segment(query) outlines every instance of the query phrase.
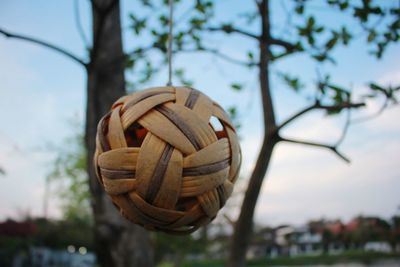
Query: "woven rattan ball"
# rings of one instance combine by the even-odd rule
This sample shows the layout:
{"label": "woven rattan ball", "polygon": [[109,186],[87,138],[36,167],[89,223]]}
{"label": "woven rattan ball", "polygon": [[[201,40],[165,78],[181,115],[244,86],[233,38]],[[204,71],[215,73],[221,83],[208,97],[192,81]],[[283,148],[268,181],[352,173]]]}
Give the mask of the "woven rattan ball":
{"label": "woven rattan ball", "polygon": [[[232,192],[234,183],[238,175],[241,159],[240,149],[234,127],[227,115],[221,107],[199,91],[186,87],[158,87],[137,92],[121,98],[114,103],[110,112],[103,117],[99,123],[96,142],[95,166],[99,180],[123,216],[133,222],[151,230],[157,230],[172,233],[191,233],[214,218]],[[213,125],[213,121],[219,122],[218,126]]]}

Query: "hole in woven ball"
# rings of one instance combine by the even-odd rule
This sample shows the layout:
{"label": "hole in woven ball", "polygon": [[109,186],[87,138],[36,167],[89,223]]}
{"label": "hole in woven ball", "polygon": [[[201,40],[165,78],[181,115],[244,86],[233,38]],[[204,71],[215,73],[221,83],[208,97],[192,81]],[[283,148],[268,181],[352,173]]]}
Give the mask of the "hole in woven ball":
{"label": "hole in woven ball", "polygon": [[217,132],[220,131],[224,130],[224,127],[218,118],[214,116],[211,116],[209,123],[214,130],[215,131]]}
{"label": "hole in woven ball", "polygon": [[125,131],[125,137],[128,147],[139,147],[141,146],[146,135],[148,131],[138,123],[133,123],[132,125],[128,127]]}
{"label": "hole in woven ball", "polygon": [[228,137],[226,131],[224,130],[220,131],[217,131],[215,132],[218,139],[226,138]]}
{"label": "hole in woven ball", "polygon": [[197,198],[193,197],[187,197],[179,199],[176,205],[176,210],[185,212],[186,211],[190,210],[191,208],[197,204]]}
{"label": "hole in woven ball", "polygon": [[218,139],[219,139],[227,137],[227,134],[223,125],[220,120],[216,117],[215,116],[211,116],[209,124],[212,127],[216,134]]}

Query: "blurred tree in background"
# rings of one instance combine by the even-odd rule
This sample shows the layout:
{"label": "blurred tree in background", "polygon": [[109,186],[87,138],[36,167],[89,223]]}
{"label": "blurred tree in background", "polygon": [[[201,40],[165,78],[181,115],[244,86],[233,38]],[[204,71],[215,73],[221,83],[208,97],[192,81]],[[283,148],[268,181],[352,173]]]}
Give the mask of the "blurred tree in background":
{"label": "blurred tree in background", "polygon": [[[90,202],[93,214],[94,246],[99,264],[103,266],[153,266],[153,253],[148,234],[144,229],[129,222],[121,217],[109,198],[98,183],[93,165],[93,157],[95,150],[95,139],[98,122],[103,115],[107,113],[113,102],[126,93],[125,86],[125,78],[124,74],[127,61],[122,46],[122,40],[120,10],[120,0],[90,0],[91,12],[91,43],[88,42],[80,24],[78,8],[75,8],[75,13],[78,31],[86,45],[87,58],[81,58],[63,48],[37,38],[10,32],[0,28],[0,33],[6,37],[26,41],[49,49],[67,57],[79,65],[85,72],[87,76],[86,95],[86,113],[84,142],[86,150],[86,169],[90,194]],[[83,190],[77,188],[85,178],[81,171],[83,161],[79,155],[69,159],[68,153],[59,158],[61,163],[67,163],[71,165],[60,169],[56,168],[53,174],[68,175],[72,182],[69,185],[71,190],[81,195],[74,200],[66,193],[65,197],[70,199],[69,205],[65,206],[68,216],[82,216],[83,208],[76,206],[80,204],[86,205],[82,198],[85,194]]]}
{"label": "blurred tree in background", "polygon": [[[351,162],[339,149],[353,120],[350,111],[364,107],[366,98],[384,98],[383,105],[373,117],[380,114],[388,105],[398,103],[394,95],[400,91],[400,86],[390,85],[386,87],[371,81],[369,85],[370,93],[355,95],[350,88],[336,83],[329,73],[323,74],[318,71],[317,81],[314,88],[305,88],[302,78],[280,69],[272,73],[271,68],[280,61],[297,54],[303,54],[320,66],[324,64],[337,64],[332,52],[340,47],[346,47],[356,38],[364,39],[371,55],[380,59],[389,45],[399,41],[400,27],[400,8],[397,1],[375,1],[369,0],[357,1],[339,0],[315,1],[295,0],[282,2],[287,16],[284,27],[284,34],[278,35],[275,22],[271,21],[272,7],[272,0],[254,0],[248,11],[244,11],[231,21],[221,21],[214,9],[217,1],[205,0],[195,1],[190,9],[178,20],[179,26],[174,39],[177,53],[209,53],[230,62],[257,71],[263,111],[264,135],[258,158],[250,178],[238,219],[235,224],[227,266],[244,266],[246,253],[252,234],[254,211],[263,181],[274,149],[277,143],[284,142],[322,148],[334,153],[346,162]],[[285,137],[281,133],[284,128],[312,111],[321,111],[329,115],[336,115],[346,111],[346,120],[342,133],[337,140],[322,143]],[[309,105],[281,122],[277,122],[274,106],[280,103],[272,98],[271,90],[273,86],[270,81],[273,74],[279,76],[288,87],[297,92],[309,91],[311,101]],[[151,18],[131,16],[133,31],[139,35],[152,35],[154,40],[153,47],[166,51],[166,46],[168,17],[162,10],[158,20],[159,25],[155,26]],[[254,50],[242,51],[244,60],[238,59],[218,49],[208,37],[215,34],[223,34],[227,37],[236,35],[252,42]],[[344,20],[334,25],[327,24],[319,14],[318,10],[337,12],[347,15],[350,21],[360,26],[356,29]],[[160,10],[157,5],[149,1],[142,1],[144,7],[154,11]],[[233,80],[231,86],[237,92],[243,89],[245,85]],[[231,115],[237,114],[236,109],[231,107]]]}
{"label": "blurred tree in background", "polygon": [[[33,221],[38,225],[38,232],[32,245],[38,245],[50,247],[56,249],[64,249],[71,244],[77,247],[83,246],[93,250],[93,237],[91,229],[93,226],[93,216],[90,209],[90,192],[87,184],[86,161],[86,151],[83,145],[83,136],[81,132],[82,127],[78,123],[74,122],[70,125],[73,131],[70,136],[63,141],[64,146],[52,148],[57,154],[55,161],[51,164],[51,168],[48,178],[50,184],[49,200],[60,200],[64,219],[58,221],[54,221],[44,218]],[[188,254],[202,254],[207,252],[208,238],[202,235],[173,236],[162,233],[152,233],[150,236],[155,253],[155,263],[165,260],[173,262],[175,266],[179,266]]]}

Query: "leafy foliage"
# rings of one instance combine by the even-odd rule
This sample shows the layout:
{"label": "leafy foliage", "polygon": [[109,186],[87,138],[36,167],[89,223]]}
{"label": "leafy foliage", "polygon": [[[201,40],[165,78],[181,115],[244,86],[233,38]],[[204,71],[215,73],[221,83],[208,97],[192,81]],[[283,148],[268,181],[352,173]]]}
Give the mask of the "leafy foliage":
{"label": "leafy foliage", "polygon": [[58,188],[54,193],[55,196],[61,199],[63,212],[65,218],[71,220],[91,222],[92,218],[90,207],[90,197],[88,181],[88,177],[86,171],[86,152],[84,144],[83,135],[78,129],[83,128],[75,123],[74,128],[77,131],[65,140],[63,147],[58,147],[56,153],[58,154],[55,160],[51,170],[47,177],[48,181],[56,184]]}
{"label": "leafy foliage", "polygon": [[156,233],[153,237],[156,255],[156,261],[159,261],[168,259],[174,262],[175,266],[179,266],[181,261],[189,254],[195,254],[204,253],[207,248],[207,240],[199,237],[196,238],[194,235],[178,236],[173,236],[162,233]]}
{"label": "leafy foliage", "polygon": [[[348,46],[352,41],[365,37],[367,45],[371,48],[370,53],[380,59],[389,45],[399,40],[400,24],[400,10],[399,6],[378,1],[364,0],[359,3],[346,0],[326,0],[324,9],[348,14],[354,18],[351,26],[345,22],[332,25],[324,22],[313,10],[313,1],[295,0],[294,1],[284,1],[290,5],[287,13],[291,18],[286,26],[289,32],[293,32],[290,40],[279,39],[271,44],[271,61],[275,62],[294,54],[301,53],[305,54],[317,64],[331,63],[336,64],[333,53],[339,46]],[[174,46],[177,52],[194,51],[209,52],[229,61],[249,67],[258,66],[258,61],[254,55],[258,54],[257,50],[245,52],[247,61],[243,62],[236,62],[216,49],[207,44],[207,36],[215,31],[226,34],[237,34],[248,37],[261,39],[261,35],[253,34],[254,22],[260,19],[258,12],[252,10],[241,13],[239,17],[244,19],[249,28],[245,29],[240,21],[221,21],[216,18],[214,10],[215,2],[198,0],[181,16],[175,24]],[[131,20],[135,34],[151,36],[153,41],[151,47],[159,52],[161,56],[165,56],[166,50],[168,17],[164,11],[160,11],[157,19],[146,18],[139,19],[131,15]],[[319,76],[316,84],[317,92],[317,101],[338,104],[351,100],[350,90],[340,85],[324,82]],[[278,75],[287,86],[298,93],[305,86],[295,74],[279,71]],[[146,62],[145,72],[141,71],[144,78],[140,82],[148,81],[150,77],[159,71],[158,64]],[[193,84],[190,80],[183,78],[185,72],[181,68],[173,74],[183,83]],[[150,5],[147,0],[143,8],[150,8],[155,12],[164,8],[157,8],[156,1]],[[236,91],[240,91],[244,89],[243,85],[232,81],[231,88]],[[176,10],[179,10],[179,4],[187,7],[187,3],[176,1]],[[334,112],[329,110],[328,114],[339,114],[342,110]],[[272,40],[261,40],[267,45]],[[358,23],[359,29],[354,28],[354,23]],[[392,90],[391,99],[397,90]],[[142,25],[147,25],[147,29],[143,27],[142,32]],[[127,66],[132,67],[132,63]],[[389,94],[384,94],[387,98]]]}
{"label": "leafy foliage", "polygon": [[66,249],[67,246],[72,245],[76,247],[85,247],[89,249],[93,249],[93,236],[92,225],[90,221],[79,219],[71,219],[55,221],[51,220],[41,219],[37,219],[33,222],[38,226],[38,231],[35,238],[35,245],[40,246],[44,246],[57,249]]}
{"label": "leafy foliage", "polygon": [[[248,68],[254,68],[260,73],[259,78],[263,106],[265,129],[262,151],[272,151],[275,144],[272,140],[284,141],[306,145],[326,148],[348,162],[347,158],[337,150],[343,139],[351,122],[349,109],[363,107],[364,103],[356,103],[351,89],[333,80],[329,74],[321,75],[319,69],[326,64],[336,64],[335,51],[339,48],[348,46],[357,39],[365,38],[367,48],[372,56],[380,59],[388,47],[399,40],[400,22],[400,7],[394,2],[364,0],[355,2],[346,0],[308,1],[304,0],[282,1],[286,7],[287,19],[284,26],[287,39],[276,33],[274,17],[269,15],[274,13],[272,1],[259,0],[250,8],[235,19],[224,20],[214,16],[214,3],[218,1],[202,1],[198,0],[179,20],[180,26],[176,24],[174,41],[176,52],[198,51],[202,53],[207,52],[227,61]],[[272,102],[271,92],[268,76],[271,71],[271,66],[284,59],[297,54],[301,54],[312,62],[318,69],[314,88],[306,88],[297,74],[282,70],[275,70],[283,83],[296,92],[311,91],[313,104],[277,125]],[[333,145],[285,138],[280,135],[280,129],[312,110],[321,110],[332,116],[347,111],[347,119],[340,138]],[[254,215],[253,211],[259,191],[254,186],[262,183],[270,158],[260,154],[256,163],[249,187],[244,199],[241,214],[235,227],[229,263],[244,261],[246,247],[251,233],[251,224],[249,217]],[[244,61],[237,60],[219,50],[216,44],[208,42],[210,34],[237,35],[256,43],[251,50],[242,51]],[[150,29],[154,47],[164,54],[166,50],[166,18],[159,18],[158,24]],[[382,95],[386,98],[385,107],[388,100],[396,102],[395,94],[398,90],[396,86],[384,87],[371,82],[370,87],[372,97]],[[323,10],[348,15],[349,20],[340,20],[336,23],[331,23],[314,9],[315,3],[322,4]],[[243,84],[230,80],[230,88],[235,91],[244,91]],[[236,107],[232,107],[227,110],[233,118],[239,113]],[[237,244],[245,245],[240,248]]]}
{"label": "leafy foliage", "polygon": [[304,88],[304,84],[302,83],[301,82],[299,77],[293,77],[286,73],[279,73],[280,78],[282,79],[287,86],[297,92],[303,88]]}

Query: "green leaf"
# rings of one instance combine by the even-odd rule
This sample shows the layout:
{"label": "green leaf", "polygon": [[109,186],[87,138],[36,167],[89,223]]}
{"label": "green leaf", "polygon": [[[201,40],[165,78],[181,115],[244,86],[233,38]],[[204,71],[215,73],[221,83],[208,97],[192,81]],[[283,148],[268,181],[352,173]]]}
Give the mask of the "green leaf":
{"label": "green leaf", "polygon": [[348,32],[347,28],[343,27],[342,26],[341,37],[342,41],[344,45],[347,45],[352,38],[352,34]]}
{"label": "green leaf", "polygon": [[191,25],[196,28],[200,28],[206,21],[205,19],[201,18],[192,18],[190,21]]}
{"label": "green leaf", "polygon": [[207,1],[205,2],[201,1],[197,1],[195,8],[198,11],[203,14],[205,14],[206,13],[208,9],[212,8],[213,4],[213,2],[211,1]]}
{"label": "green leaf", "polygon": [[236,107],[235,106],[231,106],[226,109],[229,116],[233,123],[236,130],[239,130],[241,126],[238,116],[238,112]]}
{"label": "green leaf", "polygon": [[374,41],[376,39],[377,35],[376,31],[372,29],[373,30],[370,30],[368,35],[367,40],[369,43]]}
{"label": "green leaf", "polygon": [[133,58],[128,58],[126,62],[126,68],[130,68],[129,69],[133,68],[135,64],[135,60],[131,59]]}
{"label": "green leaf", "polygon": [[332,37],[326,42],[325,47],[328,50],[330,50],[336,45],[339,38],[339,36],[334,32]]}
{"label": "green leaf", "polygon": [[304,84],[301,83],[298,77],[292,77],[288,74],[284,73],[280,73],[279,75],[287,86],[297,92],[303,88],[304,88]]}
{"label": "green leaf", "polygon": [[227,107],[227,111],[231,118],[235,118],[237,115],[237,108],[233,106],[232,106],[228,108]]}
{"label": "green leaf", "polygon": [[137,35],[140,34],[141,31],[146,28],[147,21],[146,18],[142,19],[137,18],[136,16],[131,13],[130,15],[129,13],[129,18],[131,19],[132,23],[131,27]]}
{"label": "green leaf", "polygon": [[325,53],[321,53],[321,54],[312,55],[312,58],[316,59],[317,61],[322,62],[326,60],[327,59],[327,55]]}
{"label": "green leaf", "polygon": [[300,15],[304,13],[304,4],[300,4],[296,6],[295,11],[296,13]]}
{"label": "green leaf", "polygon": [[333,90],[340,93],[344,93],[349,94],[349,91],[341,87],[330,84],[327,84],[327,88],[328,87]]}
{"label": "green leaf", "polygon": [[339,114],[341,112],[338,110],[327,110],[326,113],[326,115],[330,116]]}
{"label": "green leaf", "polygon": [[382,92],[387,91],[385,89],[378,85],[374,83],[370,83],[369,85],[370,89],[374,90],[375,91],[380,91]]}
{"label": "green leaf", "polygon": [[160,21],[162,26],[164,26],[168,25],[169,21],[170,20],[166,17],[168,16],[162,15],[159,17],[159,21]]}
{"label": "green leaf", "polygon": [[315,20],[314,16],[310,16],[307,21],[307,28],[312,28],[315,24]]}
{"label": "green leaf", "polygon": [[348,8],[349,6],[349,2],[348,1],[344,1],[340,3],[339,6],[340,10],[342,10],[342,11]]}
{"label": "green leaf", "polygon": [[233,29],[233,28],[232,24],[223,24],[222,26],[222,30],[227,33],[231,33]]}
{"label": "green leaf", "polygon": [[150,0],[141,0],[142,4],[143,5],[149,7],[153,7],[153,5],[152,5]]}
{"label": "green leaf", "polygon": [[201,13],[202,13],[204,14],[206,10],[205,6],[200,2],[202,1],[198,1],[195,7],[195,9]]}
{"label": "green leaf", "polygon": [[243,89],[243,85],[238,83],[232,83],[231,86],[232,89],[236,91],[241,91]]}

